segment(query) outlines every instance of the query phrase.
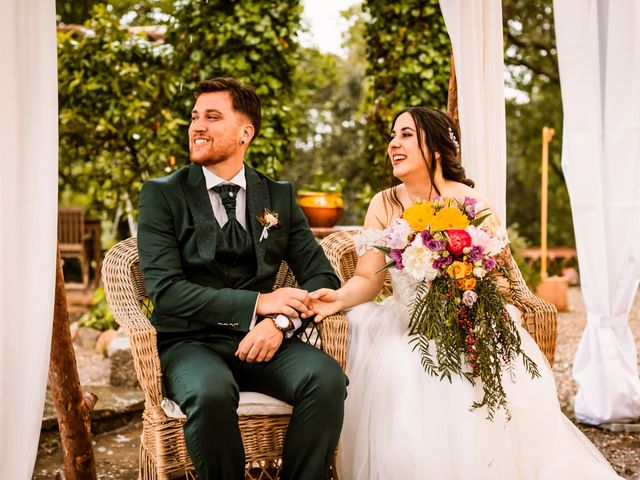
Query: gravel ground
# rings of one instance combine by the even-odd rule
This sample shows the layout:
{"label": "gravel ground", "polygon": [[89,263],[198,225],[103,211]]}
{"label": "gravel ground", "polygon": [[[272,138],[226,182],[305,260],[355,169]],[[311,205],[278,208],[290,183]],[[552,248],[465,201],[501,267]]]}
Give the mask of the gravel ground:
{"label": "gravel ground", "polygon": [[[571,368],[579,340],[585,325],[585,311],[579,287],[573,287],[569,291],[571,311],[559,313],[559,331],[555,363],[553,369],[558,389],[558,394],[563,411],[571,420],[575,421],[572,406],[577,387],[571,376]],[[141,425],[138,421],[132,423],[114,432],[94,436],[98,478],[114,480],[135,480],[137,476],[138,450],[138,441],[141,431]],[[627,479],[640,480],[640,433],[616,433],[578,424],[578,426],[605,456],[619,474]],[[108,383],[109,371],[108,359],[84,349],[78,349],[77,353],[81,380],[83,384],[103,385]],[[52,478],[52,473],[59,468],[61,460],[59,448],[46,448],[42,441],[33,480],[42,480]],[[635,300],[630,319],[630,325],[639,351],[640,349],[640,291]]]}
{"label": "gravel ground", "polygon": [[[553,369],[556,381],[560,403],[564,413],[575,423],[575,417],[573,411],[573,400],[577,390],[577,386],[571,375],[573,361],[581,335],[584,329],[586,320],[585,309],[579,288],[574,287],[569,290],[569,299],[570,311],[560,313],[558,319],[559,329],[555,361]],[[640,433],[616,433],[588,426],[577,424],[580,429],[595,445],[604,455],[619,474],[629,479],[640,480]],[[640,291],[636,296],[629,322],[636,344],[636,348],[640,351]]]}

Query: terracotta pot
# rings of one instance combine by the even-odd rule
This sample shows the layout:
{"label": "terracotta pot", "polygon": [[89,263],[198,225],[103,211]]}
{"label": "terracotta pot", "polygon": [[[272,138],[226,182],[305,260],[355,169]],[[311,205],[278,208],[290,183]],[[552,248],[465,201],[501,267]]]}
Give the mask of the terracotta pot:
{"label": "terracotta pot", "polygon": [[329,228],[334,226],[340,218],[344,210],[344,205],[342,196],[338,193],[328,193],[308,191],[300,191],[297,196],[298,202],[308,220],[311,227],[320,227]]}
{"label": "terracotta pot", "polygon": [[566,311],[569,309],[568,300],[568,278],[563,276],[550,276],[542,279],[536,290],[536,295],[541,298],[556,306],[557,309],[561,311]]}

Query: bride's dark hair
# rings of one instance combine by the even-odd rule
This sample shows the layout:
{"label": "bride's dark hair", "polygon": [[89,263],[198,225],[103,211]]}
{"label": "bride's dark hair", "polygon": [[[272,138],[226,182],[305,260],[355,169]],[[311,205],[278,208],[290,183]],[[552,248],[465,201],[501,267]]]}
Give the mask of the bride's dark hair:
{"label": "bride's dark hair", "polygon": [[[452,119],[446,114],[438,110],[424,107],[408,107],[397,113],[392,122],[392,130],[398,117],[407,111],[412,117],[416,125],[417,140],[431,181],[431,189],[438,195],[442,195],[434,181],[437,162],[435,154],[439,152],[443,179],[465,184],[473,188],[475,183],[466,176],[465,171],[460,162],[460,136],[457,127]],[[383,194],[385,206],[389,203],[398,207],[402,212],[403,208],[397,193],[397,186],[402,182],[392,175],[388,175],[391,179],[390,184]],[[391,161],[387,152],[385,172],[391,171]],[[428,159],[425,153],[425,145],[428,152]]]}

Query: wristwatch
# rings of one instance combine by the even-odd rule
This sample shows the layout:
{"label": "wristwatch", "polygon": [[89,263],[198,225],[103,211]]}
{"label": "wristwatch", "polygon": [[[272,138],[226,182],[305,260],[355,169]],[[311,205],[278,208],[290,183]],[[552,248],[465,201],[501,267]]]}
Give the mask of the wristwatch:
{"label": "wristwatch", "polygon": [[288,317],[284,315],[269,316],[273,321],[274,325],[284,334],[285,334],[292,329],[292,323]]}

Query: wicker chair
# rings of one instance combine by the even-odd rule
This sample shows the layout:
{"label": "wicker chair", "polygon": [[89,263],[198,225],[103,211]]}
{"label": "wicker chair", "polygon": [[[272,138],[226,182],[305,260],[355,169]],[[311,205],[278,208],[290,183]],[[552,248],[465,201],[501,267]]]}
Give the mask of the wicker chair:
{"label": "wicker chair", "polygon": [[[557,334],[557,311],[555,306],[535,296],[528,288],[516,263],[508,250],[497,260],[509,269],[516,284],[517,294],[508,300],[521,311],[523,325],[533,338],[552,366],[553,365]],[[357,261],[357,255],[352,237],[352,232],[343,232],[332,233],[321,241],[322,245],[337,274],[342,282],[346,281],[353,275]]]}
{"label": "wicker chair", "polygon": [[[151,479],[166,479],[179,477],[196,478],[186,447],[183,432],[184,420],[168,417],[162,407],[162,379],[156,341],[156,331],[148,319],[152,308],[142,278],[139,263],[136,238],[130,238],[119,243],[110,250],[104,259],[102,273],[107,299],[116,321],[128,331],[136,372],[145,396],[145,407],[143,415],[143,430],[140,449],[140,478],[144,480]],[[274,479],[279,476],[283,440],[291,416],[287,413],[264,415],[242,413],[242,396],[239,411],[239,421],[246,457],[246,479]],[[303,339],[331,355],[344,368],[346,361],[347,337],[348,333],[346,318],[342,315],[335,315],[308,329],[300,335]],[[278,274],[274,288],[295,285],[295,279],[284,262]],[[334,467],[331,475],[337,479]]]}

